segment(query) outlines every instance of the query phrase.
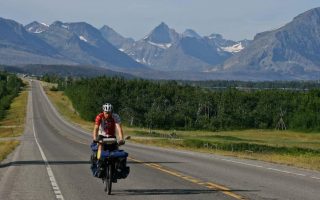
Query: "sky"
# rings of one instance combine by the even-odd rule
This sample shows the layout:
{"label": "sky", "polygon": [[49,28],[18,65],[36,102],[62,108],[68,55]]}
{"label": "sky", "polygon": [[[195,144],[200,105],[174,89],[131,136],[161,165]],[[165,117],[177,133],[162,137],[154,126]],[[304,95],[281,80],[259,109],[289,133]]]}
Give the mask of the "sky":
{"label": "sky", "polygon": [[0,17],[11,19],[25,25],[33,21],[43,22],[49,24],[57,20],[65,22],[77,22],[84,21],[100,29],[104,25],[108,25],[122,35],[126,37],[131,37],[137,40],[142,38],[161,22],[165,22],[169,27],[174,29],[178,32],[183,32],[186,28],[191,28],[204,37],[213,33],[217,33],[222,34],[225,38],[234,40],[253,39],[254,35],[260,32],[276,29],[291,21],[294,17],[308,10],[316,7],[320,7],[320,0],[0,0]]}

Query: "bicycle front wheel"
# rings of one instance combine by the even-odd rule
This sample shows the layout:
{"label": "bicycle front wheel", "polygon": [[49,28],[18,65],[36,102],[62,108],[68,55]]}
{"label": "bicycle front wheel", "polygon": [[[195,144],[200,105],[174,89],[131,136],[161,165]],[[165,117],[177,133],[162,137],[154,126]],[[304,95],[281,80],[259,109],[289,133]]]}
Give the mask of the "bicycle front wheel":
{"label": "bicycle front wheel", "polygon": [[105,190],[109,196],[111,194],[112,186],[112,180],[113,170],[111,164],[108,164],[106,167],[106,186]]}

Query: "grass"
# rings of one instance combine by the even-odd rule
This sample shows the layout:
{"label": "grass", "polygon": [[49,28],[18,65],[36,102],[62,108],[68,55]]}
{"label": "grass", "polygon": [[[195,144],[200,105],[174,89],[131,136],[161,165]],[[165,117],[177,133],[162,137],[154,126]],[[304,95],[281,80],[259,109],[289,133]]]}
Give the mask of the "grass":
{"label": "grass", "polygon": [[213,132],[203,131],[174,131],[154,130],[150,133],[150,131],[145,129],[133,128],[126,128],[126,131],[135,136],[160,137],[158,136],[166,134],[168,135],[174,132],[178,138],[184,139],[188,139],[201,140],[210,143],[245,143],[261,145],[266,145],[276,147],[285,147],[292,148],[290,147],[304,148],[318,150],[320,149],[320,134],[310,134],[298,132],[290,131],[261,130],[254,130],[232,131]]}
{"label": "grass", "polygon": [[51,101],[57,109],[60,114],[69,121],[77,125],[86,130],[91,131],[92,131],[94,123],[95,122],[89,122],[81,118],[73,107],[72,103],[64,93],[60,91],[50,91],[50,87],[51,88],[56,85],[44,82],[40,82],[44,88],[45,92],[48,96]]}
{"label": "grass", "polygon": [[20,142],[15,140],[11,140],[13,141],[6,141],[0,142],[0,161],[4,160],[7,156],[9,154],[20,144]]}
{"label": "grass", "polygon": [[[132,136],[132,142],[171,148],[210,153],[264,161],[283,164],[316,170],[320,170],[320,133],[307,133],[291,131],[261,130],[221,131],[223,132],[197,131],[155,130],[150,131],[149,129],[123,126],[124,134]],[[65,95],[61,92],[50,91],[48,86],[46,92],[51,100],[65,118],[79,125],[85,129],[91,131],[94,123],[81,119],[72,106],[72,104]],[[173,132],[176,137],[169,139]]]}
{"label": "grass", "polygon": [[133,128],[128,128],[127,132],[134,136],[132,140],[134,142],[169,148],[173,148],[217,154],[264,161],[289,165],[316,170],[320,170],[320,134],[311,134],[299,132],[289,131],[261,130],[226,131],[220,132],[192,131],[175,131],[178,139],[159,139],[159,135],[168,135],[174,131],[153,130],[150,134],[149,130]]}
{"label": "grass", "polygon": [[185,144],[183,140],[161,139],[149,139],[138,137],[133,137],[130,142],[138,143],[155,146],[169,148],[184,150],[195,151],[199,152],[216,154],[220,155],[229,156],[247,159],[258,160],[270,162],[279,164],[283,164],[302,168],[316,170],[320,170],[320,161],[319,154],[306,154],[296,155],[273,153],[259,153],[248,151],[237,152],[227,151],[222,150],[213,148],[196,148],[187,144]]}
{"label": "grass", "polygon": [[[24,130],[25,125],[27,108],[28,94],[29,87],[28,82],[24,81],[27,85],[24,89],[18,96],[14,98],[11,104],[9,109],[6,113],[6,115],[4,119],[0,120],[0,138],[11,137],[16,137],[21,136]],[[20,143],[20,141],[14,140],[9,140],[7,141],[0,141],[0,162],[6,158],[8,154],[10,154]]]}
{"label": "grass", "polygon": [[6,114],[5,118],[0,121],[0,138],[7,137],[14,137],[21,136],[23,132],[26,119],[27,106],[28,94],[28,87],[27,87],[21,92],[20,92],[19,96],[15,97],[12,102],[9,109]]}

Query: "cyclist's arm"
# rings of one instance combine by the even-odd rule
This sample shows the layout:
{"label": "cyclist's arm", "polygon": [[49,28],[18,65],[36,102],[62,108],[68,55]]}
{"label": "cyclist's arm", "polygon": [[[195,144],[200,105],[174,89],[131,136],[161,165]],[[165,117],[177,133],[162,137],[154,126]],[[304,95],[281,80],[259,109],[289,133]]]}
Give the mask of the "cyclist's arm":
{"label": "cyclist's arm", "polygon": [[93,128],[92,136],[93,140],[96,140],[98,135],[99,127],[101,123],[101,118],[100,114],[96,116],[95,121],[94,130]]}
{"label": "cyclist's arm", "polygon": [[116,123],[116,127],[118,135],[118,140],[123,140],[123,131],[121,123]]}
{"label": "cyclist's arm", "polygon": [[115,125],[117,130],[118,136],[118,140],[122,140],[124,139],[123,135],[123,131],[121,123],[121,119],[119,115],[117,114],[113,114],[113,117],[115,121]]}
{"label": "cyclist's arm", "polygon": [[99,126],[95,124],[94,127],[92,134],[93,141],[94,140],[98,139],[97,138],[99,127]]}

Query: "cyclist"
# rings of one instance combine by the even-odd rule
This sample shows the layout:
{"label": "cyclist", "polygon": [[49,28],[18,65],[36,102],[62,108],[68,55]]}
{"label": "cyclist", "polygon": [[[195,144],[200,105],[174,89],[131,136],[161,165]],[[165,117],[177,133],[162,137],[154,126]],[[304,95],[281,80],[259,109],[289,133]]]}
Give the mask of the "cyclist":
{"label": "cyclist", "polygon": [[[116,130],[118,134],[118,142],[119,146],[124,144],[123,136],[123,132],[121,124],[121,120],[118,114],[113,113],[113,106],[109,103],[107,103],[102,106],[102,110],[103,112],[97,115],[95,119],[95,123],[93,131],[93,140],[95,141],[100,140],[105,137],[116,137],[115,132],[116,134]],[[101,148],[101,145],[99,145],[99,148]]]}
{"label": "cyclist", "polygon": [[[113,106],[109,103],[105,103],[102,107],[102,112],[97,115],[95,119],[95,123],[92,135],[93,139],[93,143],[94,142],[104,139],[102,138],[116,138],[116,131],[118,134],[118,145],[122,145],[125,143],[123,139],[123,132],[121,124],[121,120],[118,114],[114,113],[113,112]],[[95,151],[93,155],[91,158],[91,169],[94,175],[95,176],[99,177],[100,176],[97,170],[98,166],[95,165],[96,161],[100,159],[100,154],[96,155]],[[122,164],[119,164],[119,170],[123,170],[124,171],[122,172],[126,174],[125,176],[127,176],[128,172],[128,168],[126,166],[126,159],[119,161]],[[98,144],[98,152],[101,152],[103,145]],[[113,150],[117,149],[117,145],[116,147],[115,145]]]}

